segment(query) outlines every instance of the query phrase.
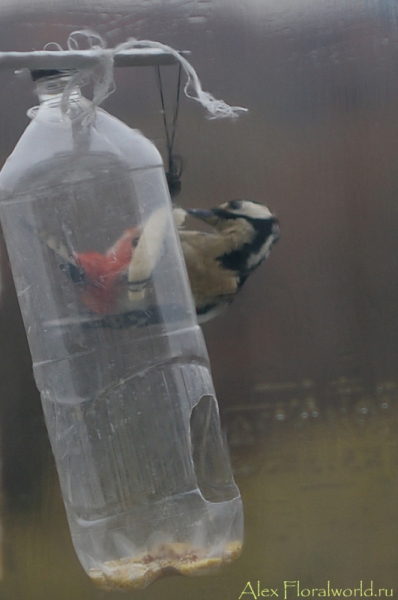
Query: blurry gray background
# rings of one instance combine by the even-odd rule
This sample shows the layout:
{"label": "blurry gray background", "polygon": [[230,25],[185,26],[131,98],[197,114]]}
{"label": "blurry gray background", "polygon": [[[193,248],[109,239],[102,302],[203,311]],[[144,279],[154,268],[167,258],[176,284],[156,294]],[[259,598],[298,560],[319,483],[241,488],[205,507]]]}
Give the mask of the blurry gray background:
{"label": "blurry gray background", "polygon": [[[267,204],[280,220],[282,236],[267,262],[249,279],[233,306],[223,316],[204,326],[219,403],[246,512],[246,545],[242,558],[216,578],[193,580],[167,579],[141,593],[141,598],[238,598],[248,579],[280,587],[284,579],[300,579],[302,586],[322,587],[327,581],[352,588],[373,578],[379,587],[398,587],[397,446],[398,390],[398,202],[398,4],[393,0],[164,0],[78,2],[0,1],[0,50],[40,50],[50,40],[65,46],[68,33],[88,25],[103,35],[110,47],[131,37],[156,40],[189,51],[204,88],[229,103],[248,107],[249,113],[235,122],[207,120],[201,106],[183,96],[175,149],[184,158],[183,191],[176,201],[184,207],[210,207],[233,198],[247,197]],[[81,571],[71,547],[37,392],[31,375],[29,355],[5,253],[2,248],[2,293],[0,311],[0,434],[2,445],[2,512],[4,533],[0,597],[9,600],[113,597],[94,589]],[[116,69],[117,91],[104,102],[103,107],[154,141],[165,157],[165,143],[155,71],[151,68]],[[0,163],[10,154],[27,124],[26,110],[37,102],[29,77],[0,71]],[[175,66],[162,70],[168,107],[172,113],[177,75]]]}

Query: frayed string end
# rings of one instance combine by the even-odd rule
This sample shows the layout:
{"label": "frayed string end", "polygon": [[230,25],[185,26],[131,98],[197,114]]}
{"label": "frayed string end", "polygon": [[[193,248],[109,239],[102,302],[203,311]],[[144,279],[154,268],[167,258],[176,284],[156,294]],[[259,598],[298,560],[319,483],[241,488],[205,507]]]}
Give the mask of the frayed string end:
{"label": "frayed string end", "polygon": [[191,96],[186,90],[185,92],[188,97],[198,101],[205,107],[209,114],[209,119],[213,119],[230,118],[235,119],[239,117],[241,113],[248,112],[247,108],[236,106],[230,106],[222,100],[218,100],[211,94],[202,90],[201,90],[197,97]]}
{"label": "frayed string end", "polygon": [[167,45],[149,40],[142,41],[131,38],[126,42],[116,47],[114,51],[118,52],[136,47],[139,48],[154,48],[161,49],[173,55],[180,63],[187,77],[187,81],[184,87],[184,91],[187,97],[198,102],[208,111],[210,119],[229,118],[238,118],[242,112],[248,112],[247,108],[236,106],[230,106],[222,100],[217,100],[211,93],[203,91],[202,85],[195,70],[186,58],[174,49]]}

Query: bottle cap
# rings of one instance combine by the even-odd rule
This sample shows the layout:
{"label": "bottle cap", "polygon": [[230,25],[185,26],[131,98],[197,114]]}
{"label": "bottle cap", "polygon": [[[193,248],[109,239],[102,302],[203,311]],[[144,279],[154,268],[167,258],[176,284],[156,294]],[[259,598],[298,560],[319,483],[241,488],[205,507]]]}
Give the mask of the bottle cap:
{"label": "bottle cap", "polygon": [[43,78],[51,77],[60,75],[67,74],[71,71],[67,70],[49,69],[35,69],[37,70],[32,70],[30,71],[31,75],[33,81],[37,81]]}

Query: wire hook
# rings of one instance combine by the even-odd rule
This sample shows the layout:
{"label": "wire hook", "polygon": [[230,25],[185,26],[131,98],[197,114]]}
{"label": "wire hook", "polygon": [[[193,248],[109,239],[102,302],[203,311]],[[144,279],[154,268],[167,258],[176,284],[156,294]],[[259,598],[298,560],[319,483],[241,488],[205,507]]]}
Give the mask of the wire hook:
{"label": "wire hook", "polygon": [[181,190],[182,158],[173,153],[180,103],[181,78],[182,72],[182,67],[179,63],[177,86],[175,106],[171,126],[170,126],[167,118],[161,73],[159,64],[156,67],[156,73],[162,109],[163,122],[165,131],[167,151],[167,161],[168,169],[166,173],[166,177],[171,197],[177,196]]}

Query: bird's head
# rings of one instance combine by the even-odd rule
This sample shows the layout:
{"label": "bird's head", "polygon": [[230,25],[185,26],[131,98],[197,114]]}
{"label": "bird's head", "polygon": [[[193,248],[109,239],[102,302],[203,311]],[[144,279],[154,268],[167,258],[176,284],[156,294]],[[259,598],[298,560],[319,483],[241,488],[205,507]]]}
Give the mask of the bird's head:
{"label": "bird's head", "polygon": [[266,206],[254,201],[242,199],[243,200],[232,200],[217,207],[209,210],[197,209],[187,209],[187,213],[207,223],[221,234],[233,237],[235,249],[233,255],[229,253],[235,264],[240,266],[235,270],[244,271],[251,271],[267,257],[274,243],[278,241],[280,234],[279,224],[278,220]]}
{"label": "bird's head", "polygon": [[279,233],[278,222],[274,215],[270,211],[267,207],[255,201],[241,199],[243,200],[232,200],[212,209],[186,209],[187,213],[207,223],[220,232],[232,228],[244,228],[244,223],[260,222],[269,223],[271,227],[274,226],[275,234]]}

